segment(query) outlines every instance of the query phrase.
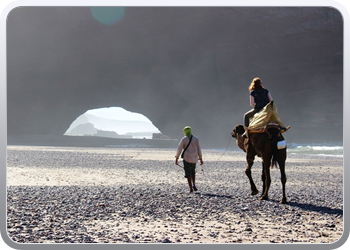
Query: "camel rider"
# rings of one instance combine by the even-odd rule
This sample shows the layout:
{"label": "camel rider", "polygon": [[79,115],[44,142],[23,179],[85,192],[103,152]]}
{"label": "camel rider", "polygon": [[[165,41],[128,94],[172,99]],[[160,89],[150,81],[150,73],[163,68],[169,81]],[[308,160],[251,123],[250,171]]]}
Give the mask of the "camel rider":
{"label": "camel rider", "polygon": [[[250,105],[254,108],[244,114],[244,125],[245,127],[249,127],[250,120],[255,114],[259,112],[268,104],[273,101],[273,99],[269,91],[262,86],[262,82],[260,78],[256,77],[257,78],[254,78],[249,87],[250,95]],[[277,121],[280,125],[282,129],[286,130],[286,129],[283,123],[281,123],[278,118]],[[245,138],[246,134],[246,133],[242,134]]]}
{"label": "camel rider", "polygon": [[273,99],[270,93],[267,89],[263,88],[262,83],[260,78],[254,78],[249,87],[250,95],[250,105],[254,108],[244,114],[244,125],[245,127],[249,127],[249,122],[250,118],[254,116],[257,113],[270,102],[274,100]]}

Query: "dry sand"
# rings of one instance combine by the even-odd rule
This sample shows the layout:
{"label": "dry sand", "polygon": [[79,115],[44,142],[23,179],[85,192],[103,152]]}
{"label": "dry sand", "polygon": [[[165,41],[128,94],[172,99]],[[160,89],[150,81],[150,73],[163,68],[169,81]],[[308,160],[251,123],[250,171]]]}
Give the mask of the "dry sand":
{"label": "dry sand", "polygon": [[[280,206],[281,192],[279,169],[272,169],[272,184],[270,190],[270,201],[260,201],[258,196],[251,196],[248,180],[244,173],[245,165],[245,154],[240,151],[226,151],[203,150],[204,166],[197,165],[197,179],[198,192],[190,195],[182,169],[174,164],[175,149],[125,148],[84,148],[62,147],[8,146],[7,175],[8,199],[8,214],[7,225],[9,237],[16,242],[25,243],[70,243],[87,242],[110,243],[334,243],[343,235],[343,159],[339,157],[331,157],[296,155],[289,155],[286,163],[288,204]],[[257,158],[253,168],[253,177],[259,190],[261,191],[261,160]]]}

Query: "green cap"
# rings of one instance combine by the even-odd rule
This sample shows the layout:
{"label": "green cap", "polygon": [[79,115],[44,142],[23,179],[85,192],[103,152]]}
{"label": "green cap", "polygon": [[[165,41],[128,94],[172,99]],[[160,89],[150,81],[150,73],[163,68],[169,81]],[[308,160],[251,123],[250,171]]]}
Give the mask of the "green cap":
{"label": "green cap", "polygon": [[183,130],[185,136],[186,136],[190,137],[192,133],[191,131],[191,127],[190,126],[186,126]]}

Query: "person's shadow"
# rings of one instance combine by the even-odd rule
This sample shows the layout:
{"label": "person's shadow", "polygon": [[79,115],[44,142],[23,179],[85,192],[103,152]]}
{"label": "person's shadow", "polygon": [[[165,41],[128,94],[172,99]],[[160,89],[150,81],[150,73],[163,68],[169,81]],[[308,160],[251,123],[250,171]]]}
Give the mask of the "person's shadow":
{"label": "person's shadow", "polygon": [[230,195],[221,195],[215,194],[203,193],[197,192],[194,194],[208,197],[212,197],[216,198],[214,197],[221,198],[233,199],[235,198]]}

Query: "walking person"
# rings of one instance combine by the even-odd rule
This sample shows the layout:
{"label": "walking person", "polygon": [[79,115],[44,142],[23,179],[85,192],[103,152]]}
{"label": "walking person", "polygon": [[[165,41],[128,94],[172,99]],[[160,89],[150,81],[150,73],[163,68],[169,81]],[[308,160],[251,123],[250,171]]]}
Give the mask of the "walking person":
{"label": "walking person", "polygon": [[183,160],[185,174],[185,178],[187,178],[188,184],[190,189],[190,193],[197,190],[195,183],[195,174],[196,164],[199,159],[201,165],[203,164],[201,148],[200,147],[198,138],[192,134],[191,127],[187,126],[182,130],[185,136],[180,140],[175,158],[175,164],[178,165],[178,161],[181,153]]}

